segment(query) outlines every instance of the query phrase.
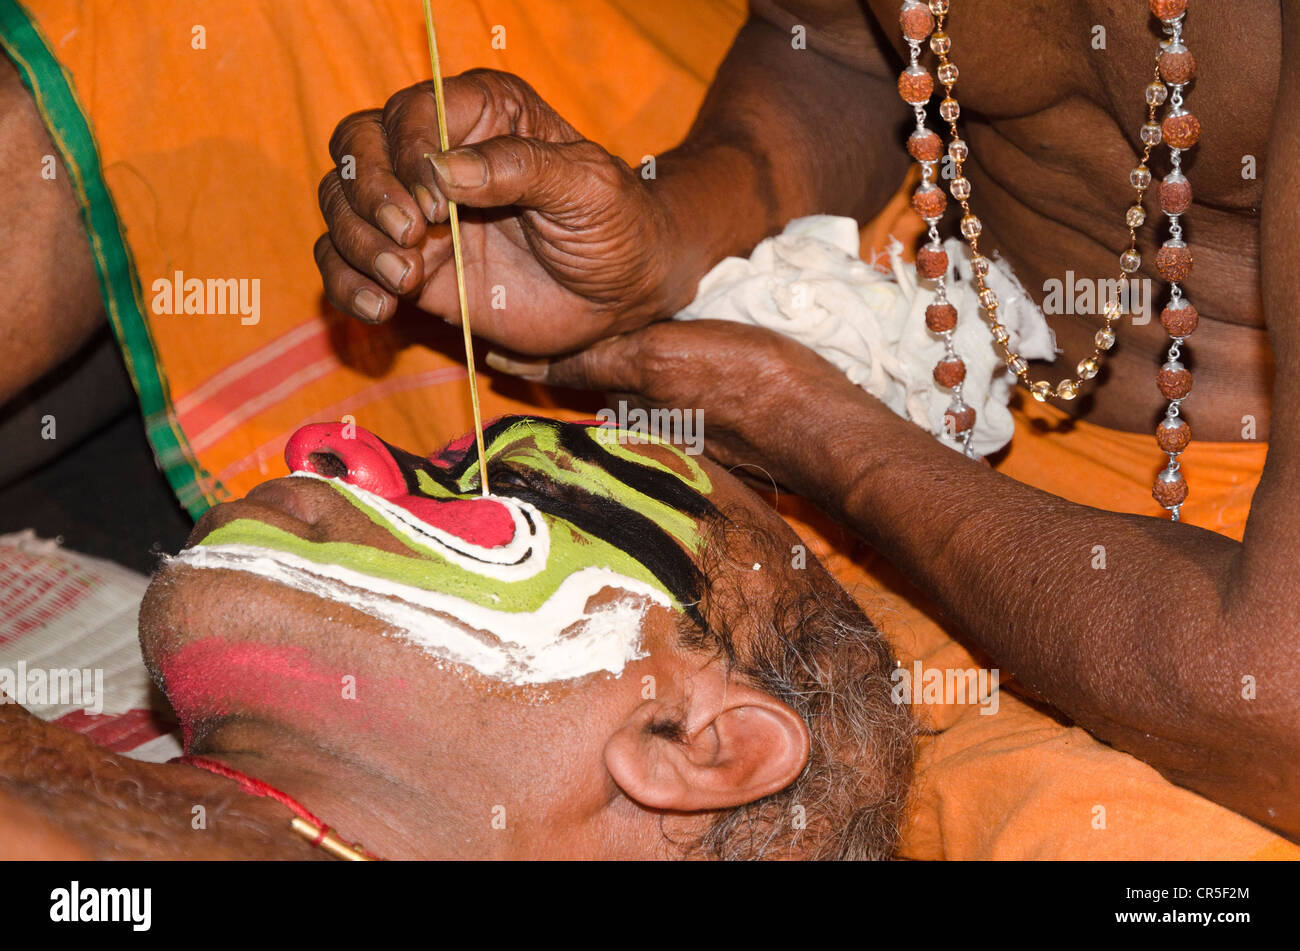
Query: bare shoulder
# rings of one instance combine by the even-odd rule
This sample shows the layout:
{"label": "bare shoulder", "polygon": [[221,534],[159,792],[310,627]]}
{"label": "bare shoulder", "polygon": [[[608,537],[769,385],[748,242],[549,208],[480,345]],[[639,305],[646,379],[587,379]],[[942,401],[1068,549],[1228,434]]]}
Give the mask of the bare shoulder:
{"label": "bare shoulder", "polygon": [[10,60],[0,52],[0,159],[6,171],[0,180],[0,279],[8,293],[7,306],[0,313],[0,363],[7,371],[0,375],[0,405],[67,358],[86,340],[104,318],[91,251],[67,170],[57,159],[57,152],[33,99]]}
{"label": "bare shoulder", "polygon": [[[112,852],[113,829],[132,823],[135,810],[129,800],[151,785],[139,765],[93,746],[83,737],[39,719],[14,702],[0,703],[0,840],[4,858],[108,857]],[[129,857],[146,857],[141,853],[128,849]]]}

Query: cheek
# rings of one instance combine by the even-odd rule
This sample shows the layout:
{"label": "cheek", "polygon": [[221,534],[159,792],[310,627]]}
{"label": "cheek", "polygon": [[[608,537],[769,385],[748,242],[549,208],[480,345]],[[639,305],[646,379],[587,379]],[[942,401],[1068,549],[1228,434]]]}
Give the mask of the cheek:
{"label": "cheek", "polygon": [[158,664],[168,697],[188,737],[197,721],[210,717],[251,716],[331,727],[363,727],[368,712],[355,698],[363,689],[354,676],[322,664],[301,648],[232,642],[212,637],[197,640],[162,658]]}
{"label": "cheek", "polygon": [[234,573],[170,569],[150,587],[141,611],[141,642],[148,667],[168,697],[188,740],[207,720],[244,716],[288,724],[308,735],[328,734],[379,738],[386,742],[412,735],[411,731],[428,722],[428,710],[422,707],[418,672],[402,661],[404,650],[367,617],[345,618],[324,602]]}

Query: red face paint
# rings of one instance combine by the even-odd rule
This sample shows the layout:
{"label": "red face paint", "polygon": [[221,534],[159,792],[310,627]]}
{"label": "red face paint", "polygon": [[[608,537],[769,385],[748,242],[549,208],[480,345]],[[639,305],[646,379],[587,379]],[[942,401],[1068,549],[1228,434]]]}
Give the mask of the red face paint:
{"label": "red face paint", "polygon": [[442,468],[449,468],[461,459],[475,443],[475,434],[471,432],[449,442],[440,452],[430,458],[430,462]]}
{"label": "red face paint", "polygon": [[[506,506],[489,497],[441,500],[412,494],[405,473],[384,442],[364,429],[339,423],[308,425],[298,430],[286,445],[285,460],[291,471],[303,471],[341,479],[375,494],[410,513],[417,520],[481,548],[498,548],[509,544],[514,538],[515,525],[513,516]],[[454,442],[443,453],[443,457],[458,450]],[[473,434],[462,439],[473,440]]]}
{"label": "red face paint", "polygon": [[187,749],[194,722],[200,718],[241,714],[256,714],[349,728],[374,727],[375,706],[364,702],[362,690],[388,691],[399,685],[390,683],[357,686],[357,699],[344,699],[345,671],[329,669],[303,648],[232,642],[210,636],[191,643],[161,660],[160,666],[169,700],[182,726]]}

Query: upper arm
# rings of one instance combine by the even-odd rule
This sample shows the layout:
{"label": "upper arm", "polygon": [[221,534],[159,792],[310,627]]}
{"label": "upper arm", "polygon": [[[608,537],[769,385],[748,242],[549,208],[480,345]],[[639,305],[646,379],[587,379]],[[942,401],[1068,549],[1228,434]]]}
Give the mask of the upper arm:
{"label": "upper arm", "polygon": [[31,96],[10,61],[0,53],[0,164],[6,171],[0,178],[0,285],[5,295],[0,315],[0,405],[71,356],[104,318],[90,248],[66,169],[60,161]]}
{"label": "upper arm", "polygon": [[90,860],[95,857],[43,815],[18,798],[0,789],[0,861]]}

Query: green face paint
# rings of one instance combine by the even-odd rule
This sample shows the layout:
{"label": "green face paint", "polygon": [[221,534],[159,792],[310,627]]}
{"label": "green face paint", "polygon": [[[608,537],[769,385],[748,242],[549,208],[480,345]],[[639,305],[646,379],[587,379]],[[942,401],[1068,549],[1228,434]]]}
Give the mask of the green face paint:
{"label": "green face paint", "polygon": [[[707,475],[695,461],[668,446],[680,471],[604,438],[609,432],[598,427],[519,417],[502,420],[488,429],[488,461],[495,529],[451,525],[442,516],[477,499],[478,459],[450,451],[430,461],[384,446],[368,434],[366,446],[340,444],[339,455],[364,451],[386,454],[401,482],[386,474],[382,496],[348,480],[328,479],[331,487],[402,545],[403,554],[345,541],[312,542],[256,520],[239,519],[217,529],[177,559],[188,566],[244,570],[363,609],[405,631],[432,654],[470,664],[488,675],[520,682],[562,679],[601,669],[617,672],[638,653],[639,637],[628,639],[651,602],[674,607],[698,619],[700,576],[691,556],[702,548],[704,526],[717,512],[702,494],[713,491]],[[636,605],[586,611],[587,599],[605,587],[633,594]],[[473,532],[493,534],[506,542],[489,546],[474,543]],[[502,531],[503,510],[513,522]]]}

